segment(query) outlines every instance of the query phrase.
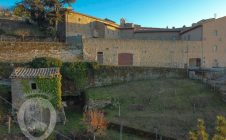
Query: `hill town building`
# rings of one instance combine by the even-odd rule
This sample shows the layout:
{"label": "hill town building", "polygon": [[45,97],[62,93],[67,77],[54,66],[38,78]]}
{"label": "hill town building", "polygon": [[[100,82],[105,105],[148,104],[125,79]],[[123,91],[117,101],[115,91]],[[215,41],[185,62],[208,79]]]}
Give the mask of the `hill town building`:
{"label": "hill town building", "polygon": [[109,65],[123,65],[165,67],[177,67],[181,68],[188,67],[204,67],[208,68],[215,67],[226,67],[226,17],[203,20],[193,24],[191,27],[173,28],[151,28],[143,27],[130,23],[128,23],[122,18],[119,25],[112,21],[107,19],[101,19],[69,10],[64,11],[64,21],[59,25],[60,39],[69,43],[73,42],[77,43],[80,37],[84,39],[79,41],[83,46],[83,55],[85,60],[92,61],[97,61],[102,64]]}

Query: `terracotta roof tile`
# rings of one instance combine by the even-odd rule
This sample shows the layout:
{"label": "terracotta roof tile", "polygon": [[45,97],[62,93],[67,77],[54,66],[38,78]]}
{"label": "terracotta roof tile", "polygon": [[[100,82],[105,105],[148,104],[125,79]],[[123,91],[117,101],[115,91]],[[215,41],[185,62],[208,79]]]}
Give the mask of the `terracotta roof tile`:
{"label": "terracotta roof tile", "polygon": [[43,77],[48,78],[52,76],[58,76],[60,73],[60,69],[58,68],[40,68],[36,69],[32,68],[15,68],[13,72],[10,77],[11,79],[18,78],[34,78],[39,76]]}

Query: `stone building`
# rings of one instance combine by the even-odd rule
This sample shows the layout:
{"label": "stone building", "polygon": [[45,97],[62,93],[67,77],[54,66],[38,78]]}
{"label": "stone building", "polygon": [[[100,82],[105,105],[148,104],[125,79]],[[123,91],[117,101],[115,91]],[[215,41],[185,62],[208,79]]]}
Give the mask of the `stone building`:
{"label": "stone building", "polygon": [[27,80],[29,84],[31,91],[37,91],[38,89],[37,84],[34,79],[39,77],[40,76],[44,78],[50,78],[50,76],[57,76],[61,73],[60,72],[59,68],[43,68],[39,69],[27,68],[15,68],[13,72],[10,77],[11,78],[12,98],[12,102],[14,105],[15,109],[19,109],[19,108],[25,100],[26,90],[24,90],[23,80]]}
{"label": "stone building", "polygon": [[64,10],[63,18],[63,22],[59,24],[58,29],[61,40],[69,42],[71,42],[71,38],[72,38],[75,36],[82,36],[82,38],[110,38],[114,39],[119,38],[119,29],[118,31],[119,26],[114,22],[110,20],[106,19],[105,20],[87,15],[76,12],[74,12],[70,10]]}
{"label": "stone building", "polygon": [[[42,93],[44,92],[48,92],[48,91],[42,91],[39,86],[39,85],[35,79],[40,77],[44,79],[57,78],[61,77],[60,74],[60,69],[58,68],[41,68],[37,69],[29,68],[15,68],[13,72],[10,77],[11,79],[11,86],[13,110],[13,114],[16,115],[18,112],[22,104],[28,99],[29,99],[34,96],[39,96],[37,97],[42,96],[46,99],[48,99],[52,104],[52,101],[50,95],[53,95],[49,92],[49,93]],[[63,108],[61,109],[57,109],[57,108],[53,103],[53,107],[56,108],[57,114],[58,114],[57,118],[57,122],[63,122],[65,118]],[[40,118],[43,118],[43,120],[49,120],[49,112],[48,112],[44,110],[41,114],[43,114],[41,116],[37,117],[37,120],[40,120]],[[35,109],[31,111],[27,111],[33,114],[40,115],[40,111],[39,109]],[[61,90],[61,85],[56,84],[54,88],[60,88]],[[60,97],[56,96],[55,100],[61,100],[61,95]],[[49,88],[51,90],[52,90],[50,86]],[[39,107],[34,107],[37,108]]]}
{"label": "stone building", "polygon": [[[180,68],[189,67],[203,67],[207,68],[218,67],[226,67],[226,17],[202,20],[194,24],[190,27],[172,28],[149,28],[131,23],[127,23],[124,18],[121,20],[119,25],[109,20],[105,20],[82,14],[68,10],[64,11],[64,22],[58,25],[62,40],[69,42],[67,43],[76,42],[75,36],[83,38],[81,41],[83,46],[83,56],[86,60],[99,62],[100,64],[111,65],[124,65],[145,66],[182,67]],[[135,42],[135,44],[129,43],[130,42]],[[177,56],[183,56],[183,58]]]}

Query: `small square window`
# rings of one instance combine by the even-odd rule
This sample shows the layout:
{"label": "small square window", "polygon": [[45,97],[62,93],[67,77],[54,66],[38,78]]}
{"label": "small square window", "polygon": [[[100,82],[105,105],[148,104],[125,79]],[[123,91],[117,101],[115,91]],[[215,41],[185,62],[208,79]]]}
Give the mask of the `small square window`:
{"label": "small square window", "polygon": [[213,48],[213,52],[217,52],[218,48],[218,46],[214,46]]}
{"label": "small square window", "polygon": [[32,83],[31,86],[32,90],[36,90],[37,88],[37,87],[36,83]]}
{"label": "small square window", "polygon": [[218,32],[219,31],[215,30],[215,36],[218,36]]}

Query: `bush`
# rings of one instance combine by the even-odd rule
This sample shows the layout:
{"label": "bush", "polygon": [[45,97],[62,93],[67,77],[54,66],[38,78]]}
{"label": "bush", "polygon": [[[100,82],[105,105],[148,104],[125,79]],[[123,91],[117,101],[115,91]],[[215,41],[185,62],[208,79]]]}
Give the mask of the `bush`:
{"label": "bush", "polygon": [[75,62],[73,63],[65,63],[62,67],[61,72],[63,76],[64,79],[65,77],[65,79],[73,81],[75,84],[77,89],[84,89],[88,84],[89,71],[92,69],[92,64],[88,62]]}
{"label": "bush", "polygon": [[42,58],[36,58],[30,62],[29,66],[33,68],[42,68],[57,67],[61,67],[62,65],[62,61],[54,58],[44,57],[40,57]]}
{"label": "bush", "polygon": [[0,30],[0,35],[5,34],[5,31],[1,29]]}
{"label": "bush", "polygon": [[[8,104],[4,101],[1,99],[0,100],[0,123],[3,123],[4,122],[7,115],[10,109],[9,104]],[[9,94],[10,88],[11,87],[5,86],[0,85],[0,97],[2,97],[6,100],[10,101],[10,99],[11,95]]]}
{"label": "bush", "polygon": [[11,64],[9,63],[0,63],[0,79],[3,78],[7,79],[7,77],[8,79],[13,70],[13,67],[9,65]]}

